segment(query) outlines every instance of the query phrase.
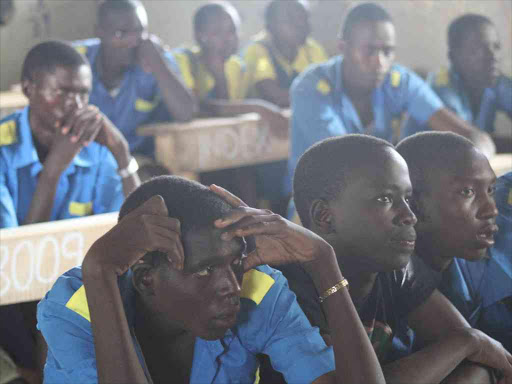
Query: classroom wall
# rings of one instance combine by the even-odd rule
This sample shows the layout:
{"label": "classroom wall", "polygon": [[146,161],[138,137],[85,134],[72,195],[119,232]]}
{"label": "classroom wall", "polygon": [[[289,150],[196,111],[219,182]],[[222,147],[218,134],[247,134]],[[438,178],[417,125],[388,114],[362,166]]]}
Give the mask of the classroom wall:
{"label": "classroom wall", "polygon": [[[481,13],[491,18],[495,23],[501,36],[503,49],[503,70],[512,75],[512,2],[507,0],[381,0],[377,2],[385,6],[394,17],[398,38],[397,61],[416,69],[429,70],[447,64],[446,51],[446,28],[450,20],[466,12]],[[5,91],[10,85],[18,82],[22,61],[29,48],[38,42],[48,38],[73,39],[92,37],[94,32],[95,11],[98,0],[15,0],[16,13],[10,24],[0,29],[0,89]],[[148,12],[150,24],[150,31],[157,34],[171,46],[193,41],[191,21],[194,10],[207,1],[193,0],[143,0]],[[325,45],[331,54],[337,54],[336,37],[344,12],[358,1],[313,0],[312,23],[314,37]],[[235,0],[231,2],[240,10],[242,18],[241,40],[244,44],[249,38],[263,27],[263,9],[269,0]],[[48,29],[45,28],[44,13],[49,15]],[[41,2],[45,7],[44,12],[38,7]]]}

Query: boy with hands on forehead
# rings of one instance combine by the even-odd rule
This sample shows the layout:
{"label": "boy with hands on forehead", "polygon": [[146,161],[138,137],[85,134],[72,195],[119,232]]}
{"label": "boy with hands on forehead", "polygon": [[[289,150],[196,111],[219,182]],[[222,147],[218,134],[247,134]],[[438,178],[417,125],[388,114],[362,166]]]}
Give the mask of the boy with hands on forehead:
{"label": "boy with hands on forehead", "polygon": [[[81,267],[65,273],[38,306],[39,325],[50,347],[44,378],[53,383],[77,381],[139,383],[172,381],[177,382],[253,382],[258,365],[257,354],[262,353],[269,355],[274,367],[290,382],[345,383],[384,383],[382,372],[351,300],[331,246],[309,230],[291,223],[267,210],[253,209],[222,188],[213,186],[209,189],[197,183],[173,176],[165,176],[149,180],[128,197],[121,210],[119,223],[91,247]],[[332,332],[334,351],[325,345],[316,328],[311,327],[280,273],[263,264],[279,264],[291,262],[304,263],[322,295],[323,304]],[[255,250],[246,255],[243,236],[255,236]]]}

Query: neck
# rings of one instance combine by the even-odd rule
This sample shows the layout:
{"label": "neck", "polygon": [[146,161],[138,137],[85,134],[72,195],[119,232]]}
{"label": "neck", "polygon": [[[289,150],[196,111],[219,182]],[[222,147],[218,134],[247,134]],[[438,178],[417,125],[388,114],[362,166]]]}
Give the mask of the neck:
{"label": "neck", "polygon": [[96,61],[96,65],[99,66],[99,71],[103,82],[108,88],[115,87],[116,83],[121,79],[126,69],[122,66],[118,65],[114,58],[110,57],[107,51],[103,50],[101,46],[99,54],[99,60]]}
{"label": "neck", "polygon": [[272,36],[272,43],[275,47],[277,51],[291,63],[294,61],[297,55],[298,51],[298,47],[288,45],[283,43],[278,39],[277,39]]}
{"label": "neck", "polygon": [[416,241],[416,246],[415,251],[418,256],[431,268],[436,271],[441,272],[448,268],[453,260],[453,256],[446,256],[441,250],[432,248],[430,245],[433,244],[433,240],[429,239],[422,239],[419,235]]}
{"label": "neck", "polygon": [[339,267],[343,272],[343,276],[349,281],[350,287],[350,295],[355,304],[368,296],[373,288],[378,272],[369,271],[365,266],[347,262],[344,258],[337,256]]}

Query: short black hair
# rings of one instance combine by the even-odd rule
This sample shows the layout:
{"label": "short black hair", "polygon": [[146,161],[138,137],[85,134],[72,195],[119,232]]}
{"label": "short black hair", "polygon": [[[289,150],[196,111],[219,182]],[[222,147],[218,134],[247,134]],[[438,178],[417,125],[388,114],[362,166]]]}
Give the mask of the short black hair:
{"label": "short black hair", "polygon": [[488,24],[493,25],[492,21],[488,18],[482,15],[469,13],[461,16],[457,18],[451,22],[448,28],[447,36],[448,42],[448,46],[449,50],[453,50],[457,48],[460,44],[462,40],[466,37],[471,30],[483,24]]}
{"label": "short black hair", "polygon": [[431,131],[427,132],[421,132],[408,137],[399,142],[396,147],[397,152],[404,158],[407,163],[412,184],[415,198],[419,197],[424,193],[428,193],[429,180],[430,176],[437,173],[441,170],[448,170],[458,156],[463,156],[466,150],[470,150],[475,148],[474,144],[466,138],[455,133],[449,132],[444,132]]}
{"label": "short black hair", "polygon": [[369,161],[374,153],[383,148],[394,148],[392,144],[382,139],[367,135],[351,134],[326,139],[313,145],[300,157],[294,174],[293,185],[293,193],[295,205],[301,221],[304,227],[310,228],[309,209],[314,200],[319,199],[330,201],[336,199],[343,188],[347,177],[354,168]]}
{"label": "short black hair", "polygon": [[213,221],[223,216],[232,210],[231,206],[208,188],[197,182],[193,181],[177,176],[164,175],[153,178],[142,184],[127,197],[120,210],[119,215],[119,220],[141,205],[153,196],[158,195],[162,196],[169,212],[169,216],[178,219],[181,224],[181,229],[182,235],[191,230],[196,230],[211,227],[213,228]]}
{"label": "short black hair", "polygon": [[85,56],[77,52],[77,50],[68,43],[60,41],[46,41],[35,46],[30,50],[24,60],[22,68],[21,81],[27,80],[32,81],[34,80],[34,75],[36,72],[53,73],[58,66],[72,68],[76,68],[82,65],[89,65],[89,63]]}
{"label": "short black hair", "polygon": [[139,7],[143,7],[143,4],[138,0],[104,0],[99,6],[97,12],[97,20],[99,25],[104,25],[104,21],[107,14],[111,12],[134,11]]}
{"label": "short black hair", "polygon": [[264,15],[265,25],[267,29],[271,28],[279,11],[280,8],[294,2],[303,5],[308,2],[306,0],[272,0],[266,7],[264,11]]}
{"label": "short black hair", "polygon": [[193,24],[194,32],[200,32],[206,23],[207,24],[210,17],[221,12],[228,12],[228,8],[233,6],[229,2],[221,1],[213,1],[215,2],[210,2],[198,8],[194,14],[193,19]]}
{"label": "short black hair", "polygon": [[340,38],[346,40],[350,39],[353,30],[355,26],[363,22],[393,22],[393,21],[389,13],[381,6],[373,3],[364,3],[358,5],[351,9],[345,18],[340,34]]}

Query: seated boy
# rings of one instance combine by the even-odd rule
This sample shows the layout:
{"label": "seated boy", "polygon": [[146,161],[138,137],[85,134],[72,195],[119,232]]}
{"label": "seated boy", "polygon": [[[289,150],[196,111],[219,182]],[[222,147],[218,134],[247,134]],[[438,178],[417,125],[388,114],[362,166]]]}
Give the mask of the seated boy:
{"label": "seated boy", "polygon": [[265,22],[266,30],[254,37],[252,43],[245,48],[243,56],[245,61],[249,87],[249,94],[255,97],[264,99],[286,109],[290,106],[289,95],[289,89],[296,76],[312,64],[326,61],[328,57],[322,46],[309,37],[310,30],[308,2],[301,0],[293,0],[289,1],[273,0],[267,6],[265,10]]}
{"label": "seated boy", "polygon": [[[417,220],[409,206],[412,190],[406,163],[391,144],[381,139],[363,135],[348,135],[322,141],[308,149],[299,161],[294,177],[294,197],[300,218],[304,226],[317,234],[333,246],[339,264],[351,283],[350,295],[375,349],[387,381],[409,383],[439,383],[465,359],[502,369],[509,378],[512,374],[511,355],[498,343],[479,331],[472,329],[446,298],[435,289],[438,281],[425,268],[421,268],[421,259],[412,257],[416,236],[414,228]],[[325,315],[317,300],[318,292],[300,265],[283,266],[283,271],[310,321],[328,335],[331,330],[325,319]],[[412,353],[413,329],[415,333],[415,341],[425,345],[420,351]],[[486,370],[482,368],[475,380],[490,379]],[[480,352],[482,346],[489,354],[485,359]],[[463,369],[479,371],[480,367],[469,366]]]}
{"label": "seated boy", "polygon": [[[351,301],[332,248],[318,236],[267,211],[250,208],[229,192],[214,186],[209,189],[195,182],[173,176],[161,176],[145,183],[129,196],[121,209],[119,223],[95,243],[86,255],[83,265],[64,274],[39,304],[38,323],[50,347],[44,377],[47,383],[95,382],[104,383],[253,383],[257,367],[257,354],[263,352],[270,355],[275,368],[283,372],[289,383],[384,383],[382,371]],[[331,327],[334,350],[326,346],[316,328],[312,328],[280,272],[261,264],[302,262],[309,270],[319,292],[324,292],[323,306]],[[244,236],[254,236],[255,249],[247,255]]]}
{"label": "seated boy", "polygon": [[197,106],[178,74],[179,70],[172,55],[164,50],[158,38],[147,33],[148,19],[143,4],[138,0],[104,0],[98,8],[96,31],[97,38],[74,42],[78,51],[86,55],[91,65],[93,77],[90,103],[96,105],[121,131],[125,136],[133,153],[154,158],[154,144],[151,137],[138,136],[136,131],[139,126],[153,122],[171,120],[184,121],[189,120],[197,113]]}
{"label": "seated boy", "polygon": [[[186,85],[193,91],[199,101],[202,114],[217,116],[232,116],[245,113],[256,112],[261,116],[275,135],[282,136],[288,133],[288,119],[276,105],[260,99],[245,99],[247,88],[247,80],[243,61],[236,55],[239,39],[238,35],[239,15],[235,8],[228,2],[215,2],[206,4],[197,9],[193,17],[194,35],[198,46],[190,48],[179,48],[174,52]],[[261,196],[273,198],[280,195],[280,182],[272,180],[256,180],[254,168],[247,168],[209,172],[202,175],[201,179],[204,184],[218,183],[235,192],[251,205],[256,205]],[[257,188],[263,189],[260,193],[256,193]]]}
{"label": "seated boy", "polygon": [[24,93],[29,101],[29,106],[0,120],[0,228],[13,227],[21,225],[116,211],[120,208],[122,201],[138,184],[137,165],[131,154],[126,140],[116,127],[95,107],[87,103],[92,84],[91,70],[86,58],[64,42],[50,41],[39,44],[30,50],[24,61],[21,80]]}
{"label": "seated boy", "polygon": [[[495,130],[495,119],[497,110],[503,112],[512,118],[512,79],[504,75],[500,69],[500,57],[501,45],[497,30],[491,20],[482,15],[472,14],[465,14],[452,21],[448,29],[448,54],[451,64],[450,70],[442,69],[438,72],[429,75],[429,83],[446,106],[461,118],[477,127],[481,130],[493,135],[499,150],[508,152],[512,151],[511,140],[510,136],[502,141],[496,141]],[[406,136],[427,129],[411,119],[406,126]]]}
{"label": "seated boy", "polygon": [[[414,135],[402,141],[396,148],[408,163],[414,191],[413,208],[418,218],[416,252],[430,269],[442,273],[441,291],[459,310],[472,326],[481,330],[503,343],[508,350],[512,350],[512,251],[511,225],[510,174],[502,179],[495,201],[496,177],[486,157],[468,140],[455,134],[427,132]],[[429,148],[436,148],[435,157]],[[497,203],[500,213],[498,220]]]}
{"label": "seated boy", "polygon": [[398,140],[401,118],[405,112],[420,124],[426,124],[433,130],[457,132],[470,138],[491,157],[495,151],[494,143],[488,134],[470,125],[443,106],[442,102],[426,83],[410,70],[394,62],[397,34],[392,18],[386,10],[379,5],[370,3],[363,3],[355,6],[347,15],[342,28],[339,45],[342,54],[324,63],[313,66],[298,76],[291,89],[291,100],[293,113],[291,123],[291,141],[287,189],[291,191],[292,176],[299,158],[311,145],[325,138],[354,133],[364,133],[394,142]]}

